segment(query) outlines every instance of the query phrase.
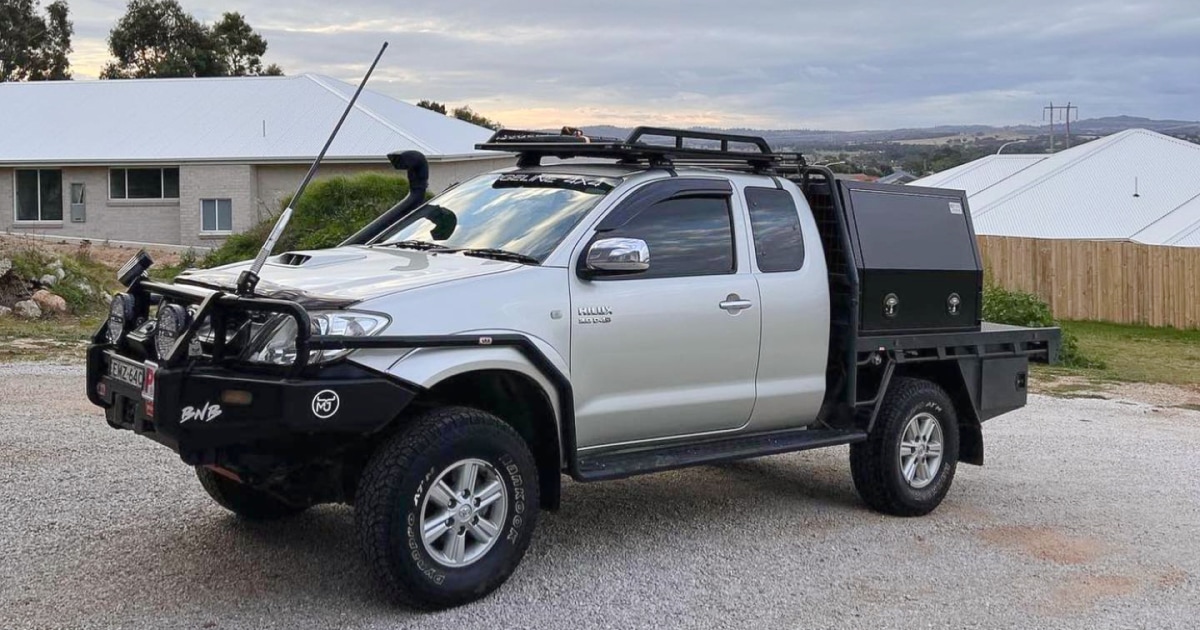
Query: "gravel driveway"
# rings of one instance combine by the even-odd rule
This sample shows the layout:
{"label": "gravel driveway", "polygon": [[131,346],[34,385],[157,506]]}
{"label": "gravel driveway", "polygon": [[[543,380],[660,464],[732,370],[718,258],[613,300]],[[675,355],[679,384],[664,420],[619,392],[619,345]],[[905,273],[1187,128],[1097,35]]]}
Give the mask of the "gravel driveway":
{"label": "gravel driveway", "polygon": [[544,516],[530,552],[510,582],[481,603],[442,613],[417,615],[389,605],[372,584],[352,538],[352,511],[341,506],[324,506],[283,524],[253,525],[238,522],[206,497],[191,472],[169,451],[130,433],[111,430],[84,398],[82,369],[38,364],[0,366],[0,628],[512,628],[1196,628],[1200,606],[1200,412],[1113,401],[1034,397],[1027,409],[986,423],[987,467],[961,466],[954,488],[937,513],[921,519],[888,518],[866,511],[853,493],[845,447],[598,484],[567,484],[562,511]]}

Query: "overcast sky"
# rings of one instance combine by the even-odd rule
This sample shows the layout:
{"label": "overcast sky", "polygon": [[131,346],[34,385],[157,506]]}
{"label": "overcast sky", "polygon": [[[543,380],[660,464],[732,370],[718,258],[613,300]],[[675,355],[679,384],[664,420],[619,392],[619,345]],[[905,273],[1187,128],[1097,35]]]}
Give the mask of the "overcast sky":
{"label": "overcast sky", "polygon": [[[1200,120],[1200,2],[1194,0],[914,0],[825,1],[691,0],[684,2],[645,0],[532,1],[520,0],[262,0],[250,1],[180,0],[185,8],[206,22],[226,11],[239,11],[270,42],[265,61],[281,64],[288,75],[314,71],[354,83],[361,76],[381,41],[392,42],[370,87],[411,102],[424,98],[465,105],[512,126],[671,124],[855,130],[967,123],[1012,124],[1040,122],[1047,101],[1077,103],[1082,118],[1121,114]],[[77,78],[94,77],[108,57],[105,38],[124,10],[125,0],[69,0],[76,29],[74,63]]]}

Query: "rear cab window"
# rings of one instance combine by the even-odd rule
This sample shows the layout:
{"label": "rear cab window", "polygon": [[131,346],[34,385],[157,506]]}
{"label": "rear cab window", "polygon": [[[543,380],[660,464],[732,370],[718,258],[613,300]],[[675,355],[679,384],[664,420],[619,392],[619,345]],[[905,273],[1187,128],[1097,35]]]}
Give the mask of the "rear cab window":
{"label": "rear cab window", "polygon": [[766,273],[796,271],[802,268],[805,256],[803,237],[797,206],[791,193],[785,190],[773,188],[747,187],[744,191],[748,209],[757,265],[761,272]]}

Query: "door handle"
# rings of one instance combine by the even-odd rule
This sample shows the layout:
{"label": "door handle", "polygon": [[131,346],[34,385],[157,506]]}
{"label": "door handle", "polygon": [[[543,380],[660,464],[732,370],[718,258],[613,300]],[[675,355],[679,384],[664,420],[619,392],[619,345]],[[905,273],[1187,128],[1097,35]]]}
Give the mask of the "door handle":
{"label": "door handle", "polygon": [[743,299],[738,294],[729,294],[725,300],[719,303],[720,308],[732,314],[735,314],[741,311],[752,307],[752,301]]}

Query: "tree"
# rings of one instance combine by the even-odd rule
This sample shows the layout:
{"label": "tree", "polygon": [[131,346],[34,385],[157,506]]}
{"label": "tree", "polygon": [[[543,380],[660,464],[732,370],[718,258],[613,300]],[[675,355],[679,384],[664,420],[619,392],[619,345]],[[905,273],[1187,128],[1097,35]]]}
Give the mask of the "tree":
{"label": "tree", "polygon": [[211,32],[219,58],[224,65],[228,75],[233,76],[264,75],[282,75],[282,70],[274,64],[263,68],[260,57],[267,51],[267,44],[264,38],[253,30],[240,13],[227,13],[223,14],[222,19],[212,26]]}
{"label": "tree", "polygon": [[34,0],[3,0],[0,4],[0,82],[15,81],[65,80],[71,78],[70,65],[68,55],[72,51],[71,38],[73,34],[73,25],[69,18],[69,8],[64,0],[57,0],[46,7],[46,17],[39,16]]}
{"label": "tree", "polygon": [[261,57],[267,50],[266,40],[253,30],[240,13],[223,13],[221,20],[211,26],[205,25],[184,10],[177,0],[131,0],[124,15],[109,33],[109,49],[115,59],[104,67],[100,78],[140,78],[281,75],[283,71],[275,64],[263,67]]}
{"label": "tree", "polygon": [[446,105],[435,101],[427,100],[423,99],[417,103],[417,106],[423,108],[445,115],[448,113]]}
{"label": "tree", "polygon": [[497,121],[494,121],[475,112],[468,106],[464,105],[453,110],[452,114],[455,118],[493,130],[499,130],[503,125]]}

